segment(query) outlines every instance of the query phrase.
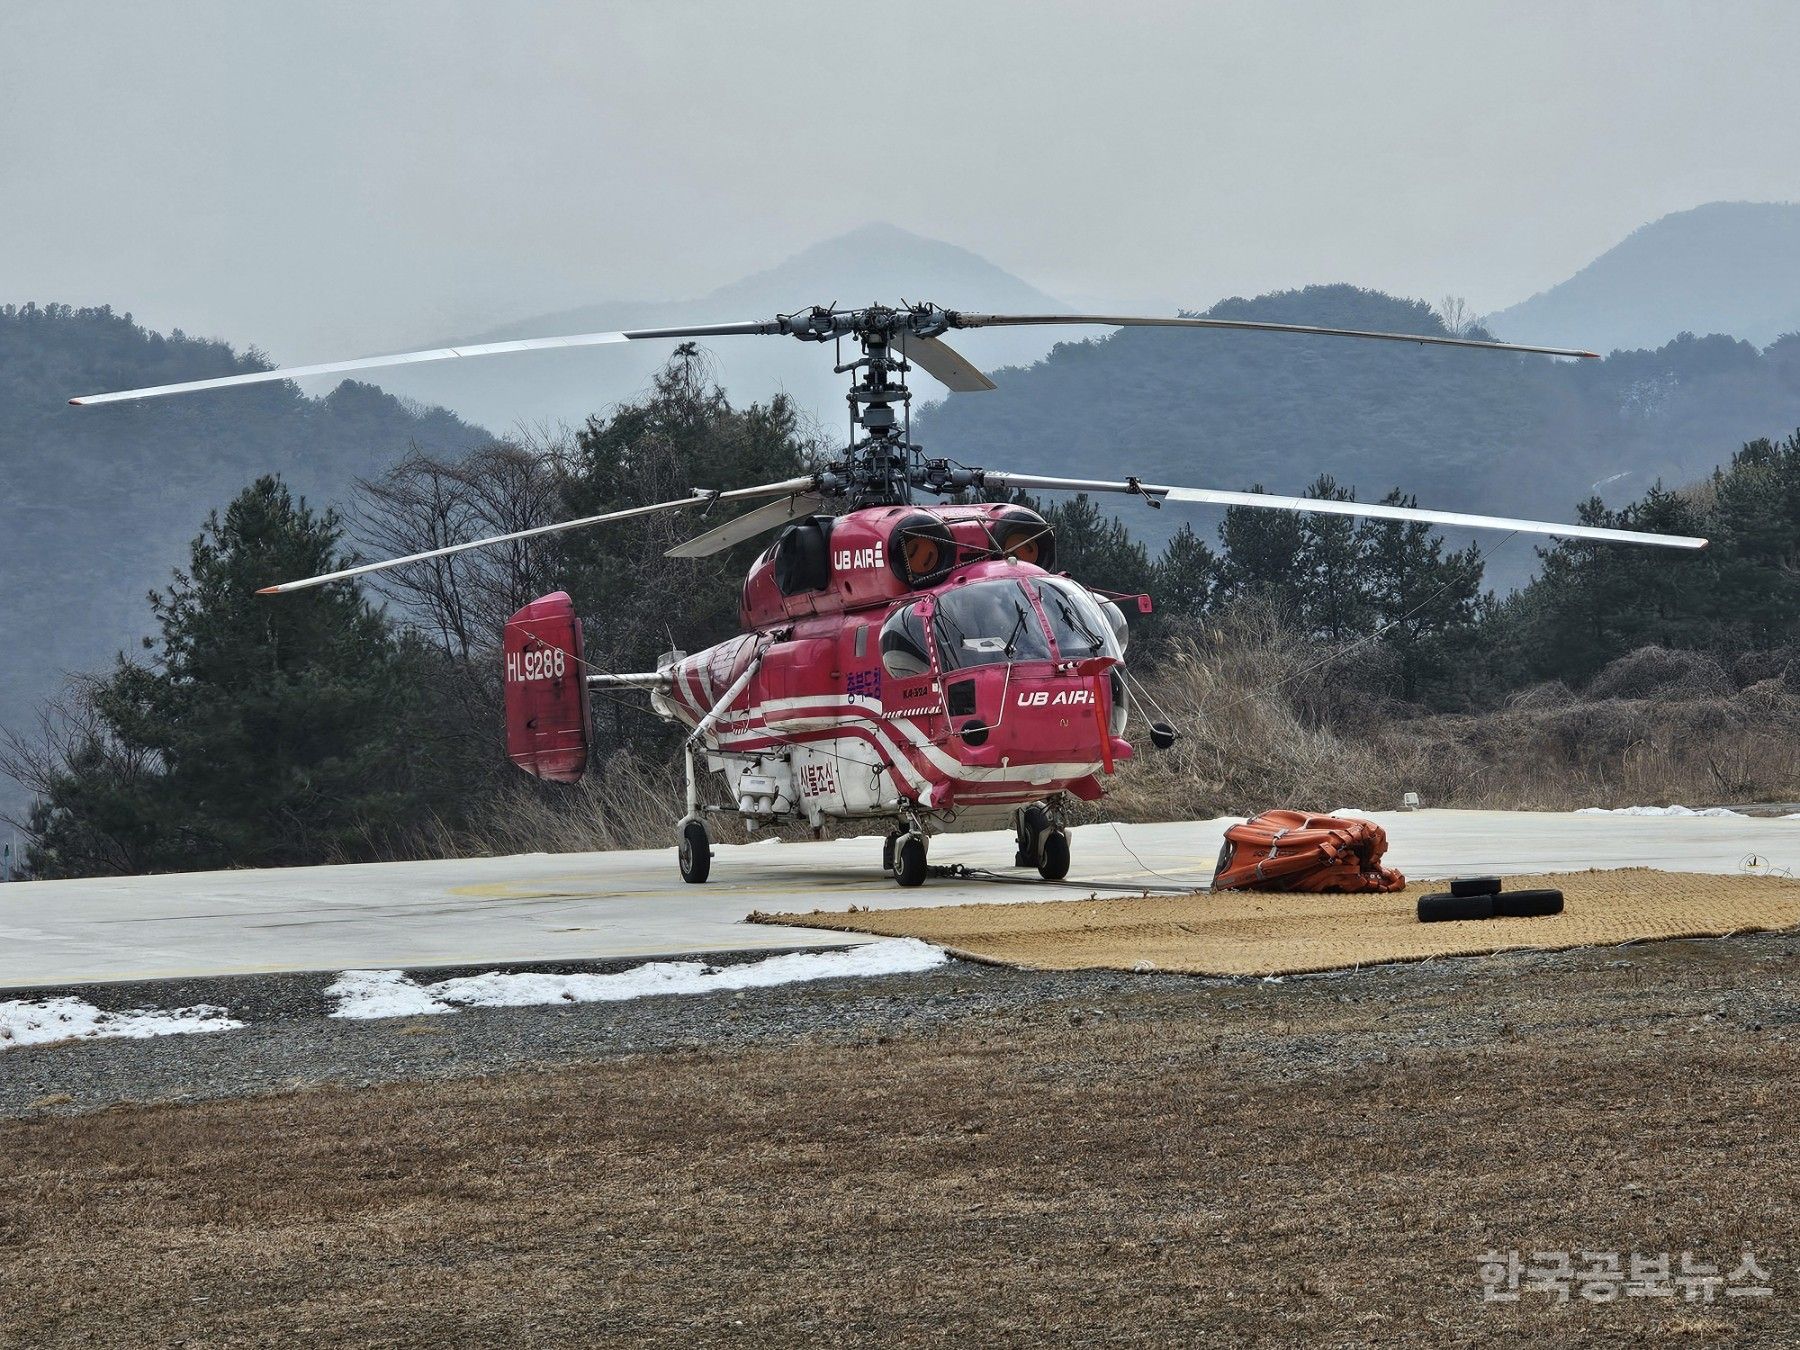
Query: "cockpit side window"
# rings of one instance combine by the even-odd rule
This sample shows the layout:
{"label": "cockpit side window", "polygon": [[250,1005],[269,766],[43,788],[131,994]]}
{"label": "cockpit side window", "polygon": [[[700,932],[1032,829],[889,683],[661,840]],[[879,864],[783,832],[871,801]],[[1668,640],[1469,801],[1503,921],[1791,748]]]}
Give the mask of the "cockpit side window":
{"label": "cockpit side window", "polygon": [[930,669],[930,657],[926,643],[925,626],[917,604],[902,607],[890,616],[882,627],[879,645],[882,664],[887,674],[896,678],[904,678],[925,673]]}
{"label": "cockpit side window", "polygon": [[932,628],[941,667],[946,671],[1002,662],[1049,659],[1050,651],[1044,629],[1029,595],[1019,582],[1008,580],[975,583],[943,592],[937,598]]}

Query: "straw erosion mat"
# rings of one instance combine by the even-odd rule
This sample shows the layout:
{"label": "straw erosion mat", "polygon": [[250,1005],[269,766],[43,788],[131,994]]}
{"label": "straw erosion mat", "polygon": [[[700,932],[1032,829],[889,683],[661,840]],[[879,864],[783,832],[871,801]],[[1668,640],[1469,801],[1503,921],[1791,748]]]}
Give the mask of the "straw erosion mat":
{"label": "straw erosion mat", "polygon": [[1443,888],[1443,882],[1416,882],[1401,892],[1383,895],[1296,894],[1240,891],[1167,896],[750,916],[756,921],[924,939],[967,958],[1047,970],[1107,969],[1257,976],[1308,972],[1516,949],[1556,950],[1639,941],[1784,929],[1800,924],[1800,881],[1782,877],[1705,875],[1636,868],[1507,878],[1508,890],[1553,887],[1565,893],[1566,911],[1556,916],[1422,924],[1415,917],[1418,897]]}

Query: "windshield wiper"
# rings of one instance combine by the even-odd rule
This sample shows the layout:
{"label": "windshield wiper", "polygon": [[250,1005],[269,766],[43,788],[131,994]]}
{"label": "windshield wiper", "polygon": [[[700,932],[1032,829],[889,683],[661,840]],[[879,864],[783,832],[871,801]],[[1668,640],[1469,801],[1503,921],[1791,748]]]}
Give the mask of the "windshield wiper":
{"label": "windshield wiper", "polygon": [[1017,619],[1004,644],[1004,655],[1009,662],[1013,657],[1016,649],[1016,643],[1024,628],[1028,617],[1028,611],[1026,607],[1015,602]]}
{"label": "windshield wiper", "polygon": [[1104,639],[1089,629],[1073,610],[1067,598],[1058,595],[1058,603],[1064,617],[1090,644],[1091,654],[1099,654],[1104,646]]}

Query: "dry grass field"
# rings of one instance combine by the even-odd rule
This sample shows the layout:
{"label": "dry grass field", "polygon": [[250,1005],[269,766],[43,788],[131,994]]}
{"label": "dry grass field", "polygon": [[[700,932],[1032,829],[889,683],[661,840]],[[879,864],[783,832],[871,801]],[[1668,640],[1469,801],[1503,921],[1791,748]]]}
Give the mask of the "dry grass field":
{"label": "dry grass field", "polygon": [[[1800,938],[1776,936],[1550,955],[1484,958],[1277,983],[1124,985],[1102,1005],[1030,1001],[926,1035],[641,1057],[546,1071],[14,1121],[0,1127],[0,1339],[8,1345],[319,1343],[422,1344],[635,1343],[1480,1345],[1649,1344],[1678,1338],[1791,1345],[1800,1332],[1800,1165],[1790,1123],[1800,1027],[1792,993]],[[1490,1249],[1696,1253],[1729,1269],[1747,1248],[1769,1272],[1774,1295],[1760,1299],[1482,1302],[1476,1257]],[[457,1036],[462,1016],[388,1026],[394,1037]]]}

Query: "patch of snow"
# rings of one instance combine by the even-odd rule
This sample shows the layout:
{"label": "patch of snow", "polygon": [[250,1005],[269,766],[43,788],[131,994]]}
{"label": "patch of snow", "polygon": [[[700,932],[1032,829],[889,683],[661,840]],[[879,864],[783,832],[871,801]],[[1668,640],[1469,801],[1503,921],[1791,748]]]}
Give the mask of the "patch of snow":
{"label": "patch of snow", "polygon": [[338,1006],[331,1015],[335,1017],[365,1019],[439,1014],[454,1011],[452,1007],[436,999],[422,987],[399,970],[351,970],[342,972],[324,993],[338,999]]}
{"label": "patch of snow", "polygon": [[1361,808],[1353,807],[1339,807],[1323,814],[1335,817],[1356,817],[1367,818],[1371,817],[1372,813]]}
{"label": "patch of snow", "polygon": [[441,1013],[460,1007],[511,1007],[626,1000],[664,994],[697,995],[829,978],[867,977],[924,971],[949,960],[943,950],[914,938],[881,940],[834,952],[784,954],[757,961],[717,967],[698,961],[654,962],[616,973],[563,975],[529,972],[492,972],[420,985],[399,971],[347,971],[325,991],[341,1000],[332,1017],[375,1018]]}
{"label": "patch of snow", "polygon": [[228,1009],[211,1004],[164,1010],[140,1009],[108,1013],[77,997],[58,997],[45,999],[0,1001],[0,1049],[78,1039],[125,1038],[140,1039],[166,1035],[211,1032],[240,1028],[244,1023],[227,1016]]}
{"label": "patch of snow", "polygon": [[1681,805],[1672,805],[1667,807],[1649,806],[1638,806],[1615,808],[1588,807],[1578,809],[1574,814],[1593,815],[1614,815],[1644,817],[1674,817],[1745,818],[1743,813],[1721,807],[1706,808],[1698,810]]}

